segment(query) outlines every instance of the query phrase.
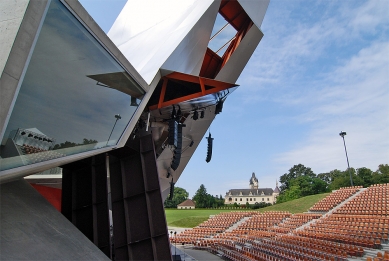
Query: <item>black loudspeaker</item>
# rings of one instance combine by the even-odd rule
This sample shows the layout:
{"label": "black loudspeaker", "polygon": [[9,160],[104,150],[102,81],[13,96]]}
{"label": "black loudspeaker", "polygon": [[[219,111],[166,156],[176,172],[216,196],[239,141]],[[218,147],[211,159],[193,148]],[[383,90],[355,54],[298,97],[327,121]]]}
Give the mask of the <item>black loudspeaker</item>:
{"label": "black loudspeaker", "polygon": [[215,114],[218,114],[222,112],[223,106],[224,101],[223,100],[219,100],[219,101],[216,105],[215,110]]}
{"label": "black loudspeaker", "polygon": [[172,200],[174,193],[174,187],[175,183],[173,181],[173,177],[172,180],[170,183],[170,191],[169,200]]}
{"label": "black loudspeaker", "polygon": [[208,141],[207,152],[206,162],[209,163],[211,161],[212,155],[213,137],[212,139],[211,134],[210,132],[209,135],[207,138]]}
{"label": "black loudspeaker", "polygon": [[170,119],[169,121],[168,138],[168,144],[177,147],[178,139],[178,122],[174,119]]}
{"label": "black loudspeaker", "polygon": [[177,145],[173,152],[173,158],[171,164],[171,168],[175,171],[178,167],[180,163],[181,156],[182,150],[182,129],[183,125],[182,124],[178,124],[177,129]]}

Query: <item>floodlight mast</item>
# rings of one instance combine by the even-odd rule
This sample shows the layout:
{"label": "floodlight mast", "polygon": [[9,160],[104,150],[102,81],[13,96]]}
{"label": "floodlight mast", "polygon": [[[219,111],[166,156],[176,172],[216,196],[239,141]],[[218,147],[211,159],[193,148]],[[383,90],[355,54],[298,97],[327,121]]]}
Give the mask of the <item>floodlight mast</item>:
{"label": "floodlight mast", "polygon": [[346,135],[346,132],[341,131],[339,134],[343,139],[344,146],[345,150],[346,157],[348,166],[348,170],[350,177],[350,183],[352,187],[353,185],[352,176],[349,164],[348,156],[347,152],[346,147],[344,136]]}

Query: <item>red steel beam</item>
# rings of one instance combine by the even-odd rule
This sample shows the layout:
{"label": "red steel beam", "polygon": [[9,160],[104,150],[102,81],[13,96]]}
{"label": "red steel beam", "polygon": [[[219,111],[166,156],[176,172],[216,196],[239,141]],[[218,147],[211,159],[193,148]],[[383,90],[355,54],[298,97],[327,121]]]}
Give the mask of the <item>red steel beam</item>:
{"label": "red steel beam", "polygon": [[[158,104],[153,105],[149,106],[150,110],[160,109],[161,108],[166,107],[182,102],[201,97],[210,94],[225,90],[229,88],[237,86],[236,84],[233,84],[196,76],[175,72],[162,78],[163,82]],[[168,86],[169,79],[173,79],[182,81],[187,82],[195,83],[199,84],[199,91],[195,93],[177,98],[168,101],[164,101],[166,92],[168,91],[169,85]],[[213,88],[206,90],[205,85],[213,87]]]}

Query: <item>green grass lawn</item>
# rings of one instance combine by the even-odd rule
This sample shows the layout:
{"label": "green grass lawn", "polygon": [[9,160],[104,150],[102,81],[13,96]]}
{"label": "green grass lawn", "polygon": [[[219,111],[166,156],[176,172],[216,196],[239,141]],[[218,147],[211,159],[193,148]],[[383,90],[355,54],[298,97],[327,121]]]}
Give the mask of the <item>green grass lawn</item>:
{"label": "green grass lawn", "polygon": [[[196,226],[208,219],[210,215],[215,215],[222,212],[241,211],[245,209],[237,210],[209,209],[180,210],[176,209],[165,209],[165,212],[168,226],[175,227],[191,228]],[[331,193],[326,193],[304,197],[299,199],[283,203],[278,204],[264,208],[257,210],[261,212],[270,211],[288,211],[292,213],[301,213],[305,212],[318,201],[330,194]]]}
{"label": "green grass lawn", "polygon": [[194,227],[208,219],[210,215],[214,215],[218,214],[222,212],[229,212],[234,210],[209,209],[180,210],[176,209],[165,209],[165,213],[167,221],[168,226],[179,227],[188,227],[186,228]]}

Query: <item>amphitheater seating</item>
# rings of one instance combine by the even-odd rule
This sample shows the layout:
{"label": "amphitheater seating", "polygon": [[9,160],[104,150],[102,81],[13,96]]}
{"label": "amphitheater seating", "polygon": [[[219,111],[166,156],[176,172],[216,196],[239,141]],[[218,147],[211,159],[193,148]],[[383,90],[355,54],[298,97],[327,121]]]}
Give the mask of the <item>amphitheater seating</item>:
{"label": "amphitheater seating", "polygon": [[331,194],[315,204],[314,205],[314,206],[310,208],[310,211],[314,211],[327,212],[332,209],[340,203],[342,202],[354,194],[362,188],[361,186],[356,186],[354,187],[349,187],[341,188],[338,190],[332,193]]}
{"label": "amphitheater seating", "polygon": [[[389,260],[389,252],[381,250],[382,243],[388,242],[389,228],[389,184],[380,184],[364,189],[360,187],[353,187],[343,188],[334,192],[313,207],[310,210],[315,212],[294,214],[287,212],[270,212],[260,213],[255,211],[223,213],[212,218],[193,229],[185,231],[172,240],[178,243],[182,242],[193,244],[194,248],[210,251],[228,260],[250,261],[257,260],[337,260],[345,261],[352,257],[362,260]],[[375,257],[363,257],[367,249],[378,251]],[[353,198],[349,198],[361,189],[361,192]],[[348,198],[349,200],[342,206],[337,206]],[[336,207],[332,212],[327,212]]]}
{"label": "amphitheater seating", "polygon": [[201,239],[206,238],[210,238],[220,233],[223,233],[226,229],[245,217],[250,216],[258,212],[250,211],[252,212],[228,212],[222,213],[213,217],[194,228],[180,233],[171,239],[172,242],[181,243],[192,244]]}
{"label": "amphitheater seating", "polygon": [[22,145],[24,146],[20,146],[20,148],[23,154],[27,160],[29,164],[31,164],[49,160],[59,158],[67,155],[65,155],[65,154],[50,150],[44,150],[44,149],[25,144]]}

